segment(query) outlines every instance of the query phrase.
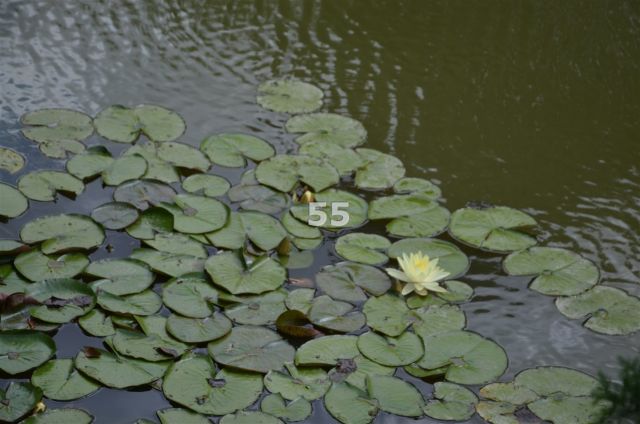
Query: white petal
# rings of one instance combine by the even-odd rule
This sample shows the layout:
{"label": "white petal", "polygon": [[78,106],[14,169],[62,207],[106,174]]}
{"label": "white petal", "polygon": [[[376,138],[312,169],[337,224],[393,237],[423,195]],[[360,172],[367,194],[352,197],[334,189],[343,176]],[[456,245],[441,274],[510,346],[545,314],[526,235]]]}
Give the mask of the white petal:
{"label": "white petal", "polygon": [[402,289],[401,294],[405,296],[409,294],[414,291],[415,287],[412,283],[407,283]]}
{"label": "white petal", "polygon": [[390,268],[386,268],[386,272],[392,277],[405,282],[409,282],[410,280],[406,274],[396,269]]}

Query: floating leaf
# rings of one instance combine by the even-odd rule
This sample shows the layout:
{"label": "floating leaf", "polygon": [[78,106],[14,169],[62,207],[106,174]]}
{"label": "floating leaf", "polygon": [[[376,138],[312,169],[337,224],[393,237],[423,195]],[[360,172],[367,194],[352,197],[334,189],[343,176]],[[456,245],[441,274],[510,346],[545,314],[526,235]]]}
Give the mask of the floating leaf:
{"label": "floating leaf", "polygon": [[277,394],[270,394],[263,398],[260,406],[262,411],[276,417],[284,419],[289,422],[302,421],[311,415],[312,409],[310,402],[302,398],[298,398],[292,401],[287,404],[281,396]]}
{"label": "floating leaf", "polygon": [[559,367],[539,367],[526,370],[518,374],[514,380],[516,386],[526,387],[542,397],[555,397],[559,394],[570,396],[589,396],[598,385],[597,380],[590,376],[581,372],[567,368]]}
{"label": "floating leaf", "polygon": [[95,308],[80,318],[79,317],[78,323],[83,330],[89,334],[96,337],[106,337],[115,334],[115,330],[110,316],[105,314],[100,308]]}
{"label": "floating leaf", "polygon": [[306,239],[322,239],[322,234],[317,227],[310,226],[299,221],[290,213],[286,213],[281,217],[282,224],[287,231],[293,236],[297,238]]}
{"label": "floating leaf", "polygon": [[155,238],[157,234],[168,233],[173,231],[173,216],[170,212],[158,207],[152,207],[142,212],[136,222],[129,226],[126,230],[129,235],[135,238],[146,240]]}
{"label": "floating leaf", "polygon": [[32,415],[23,421],[22,424],[66,424],[70,423],[77,424],[91,424],[93,421],[93,417],[83,410],[72,408],[63,408],[59,409],[51,409],[41,414]]}
{"label": "floating leaf", "polygon": [[217,134],[205,138],[202,142],[200,148],[214,164],[229,167],[246,167],[248,158],[255,162],[259,162],[267,159],[274,155],[275,151],[271,145],[265,141],[252,135],[242,134]]}
{"label": "floating leaf", "polygon": [[152,206],[156,206],[164,202],[171,202],[176,195],[175,190],[169,185],[159,181],[149,180],[144,179],[142,180],[132,181],[121,185],[114,191],[114,200],[131,204],[140,210],[145,210]]}
{"label": "floating leaf", "polygon": [[212,256],[206,261],[205,267],[215,284],[228,290],[233,294],[251,293],[256,294],[277,289],[283,284],[286,277],[286,271],[275,261],[268,257],[262,257],[249,266],[245,266],[237,255],[231,252],[225,252]]}
{"label": "floating leaf", "polygon": [[139,215],[137,209],[127,203],[119,202],[111,202],[102,205],[93,210],[90,217],[107,229],[112,230],[120,230],[125,228],[134,223],[138,219]]}
{"label": "floating leaf", "polygon": [[34,368],[45,362],[55,354],[56,348],[54,341],[51,337],[41,332],[29,330],[12,330],[0,332],[0,370],[11,375],[16,375]]}
{"label": "floating leaf", "polygon": [[227,317],[237,324],[266,325],[270,325],[275,323],[279,315],[286,310],[284,300],[286,297],[286,292],[277,290],[258,295],[244,297],[240,302],[225,308],[224,312]]}
{"label": "floating leaf", "polygon": [[468,245],[492,252],[507,253],[528,248],[536,244],[536,239],[525,233],[537,225],[536,221],[528,215],[518,210],[507,207],[496,206],[483,209],[465,208],[457,210],[452,214],[449,231],[452,237]]}
{"label": "floating leaf", "polygon": [[385,263],[388,259],[384,252],[391,244],[387,238],[378,235],[363,233],[350,233],[337,239],[335,247],[337,253],[344,259],[371,265],[380,265]]}
{"label": "floating leaf", "polygon": [[125,259],[105,259],[90,263],[85,272],[86,274],[103,279],[92,286],[94,289],[98,288],[116,295],[124,295],[138,293],[150,287],[154,280],[154,276],[146,264],[135,260]]}
{"label": "floating leaf", "polygon": [[168,183],[180,182],[180,174],[177,168],[171,164],[161,159],[158,155],[159,146],[156,143],[149,141],[140,142],[125,151],[123,155],[138,155],[143,157],[147,163],[147,170],[143,177],[146,179],[156,180]]}
{"label": "floating leaf", "polygon": [[599,270],[595,264],[577,254],[565,249],[548,247],[532,247],[525,250],[512,253],[504,259],[503,266],[508,275],[535,275],[536,277],[531,284],[530,288],[543,294],[559,296],[575,295],[584,292],[598,283],[600,276]]}
{"label": "floating leaf", "polygon": [[171,164],[180,168],[205,172],[210,168],[211,164],[205,155],[199,150],[189,145],[176,142],[166,142],[159,145],[157,149],[157,154],[159,158]]}
{"label": "floating leaf", "polygon": [[570,422],[583,423],[591,423],[596,422],[602,416],[605,406],[602,402],[594,403],[594,399],[590,397],[562,397],[558,398],[552,397],[536,401],[528,405],[528,408],[539,418],[546,421],[557,424],[561,424]]}
{"label": "floating leaf", "polygon": [[114,105],[103,109],[96,117],[94,123],[97,132],[103,137],[116,142],[127,143],[133,143],[142,133],[151,140],[160,142],[173,141],[182,135],[187,127],[181,116],[168,109],[153,105],[139,105],[133,108],[129,108],[119,105]]}
{"label": "floating leaf", "polygon": [[0,147],[0,170],[4,170],[12,174],[16,173],[23,168],[25,164],[25,160],[23,156],[17,152],[10,149],[4,147]]}
{"label": "floating leaf", "polygon": [[380,410],[402,416],[414,417],[423,416],[423,411],[424,401],[419,391],[411,384],[398,378],[390,376],[372,375],[368,377],[367,386],[369,396],[377,401]]}
{"label": "floating leaf", "polygon": [[314,143],[346,148],[356,147],[364,142],[366,137],[367,133],[363,125],[358,121],[351,118],[331,113],[315,113],[297,116],[289,119],[286,124],[286,130],[291,133],[304,133],[296,139],[296,142],[302,146]]}
{"label": "floating leaf", "polygon": [[[317,207],[317,210],[325,213],[328,217],[332,216],[332,205],[335,203],[341,203],[340,210],[345,212],[349,216],[348,224],[341,226],[333,226],[330,219],[327,219],[326,223],[320,226],[322,228],[334,229],[353,228],[360,226],[367,220],[367,215],[368,205],[366,201],[357,195],[342,190],[331,189],[315,194],[315,198],[316,202],[324,202],[328,205],[324,207]],[[294,217],[305,223],[309,223],[309,204],[295,205],[291,210]]]}
{"label": "floating leaf", "polygon": [[117,356],[107,351],[99,349],[95,349],[97,355],[88,356],[86,352],[82,351],[78,353],[75,359],[75,365],[78,370],[95,380],[109,387],[120,389],[145,385],[150,383],[162,377],[169,366],[169,362],[153,362]]}
{"label": "floating leaf", "polygon": [[366,321],[365,317],[362,313],[354,309],[352,305],[348,303],[334,300],[325,295],[315,298],[309,311],[309,317],[311,322],[315,325],[322,328],[333,331],[346,333],[356,331],[365,325]]}
{"label": "floating leaf", "polygon": [[174,204],[164,203],[159,206],[169,211],[174,216],[174,229],[179,232],[190,234],[201,234],[210,232],[218,229],[224,226],[226,222],[228,213],[228,208],[218,200],[210,198],[188,194],[182,194],[174,196]]}
{"label": "floating leaf", "polygon": [[518,407],[507,402],[496,402],[482,401],[477,404],[476,409],[479,415],[489,423],[498,424],[518,424],[521,422],[513,415]]}
{"label": "floating leaf", "polygon": [[271,80],[261,83],[258,87],[257,103],[263,108],[277,112],[288,113],[292,114],[313,112],[322,106],[323,92],[317,86],[294,79],[287,78],[278,80]]}
{"label": "floating leaf", "polygon": [[412,314],[415,320],[413,324],[413,328],[416,334],[425,339],[430,336],[456,330],[462,330],[466,324],[466,319],[464,313],[458,306],[445,304],[443,305],[434,305],[413,310]]}
{"label": "floating leaf", "polygon": [[362,189],[376,190],[392,187],[400,178],[404,177],[405,169],[401,161],[395,157],[372,149],[360,148],[356,150],[363,162],[356,172],[355,181],[356,186]]}
{"label": "floating leaf", "polygon": [[[363,162],[360,156],[353,150],[333,143],[320,140],[313,140],[302,145],[299,150],[299,154],[318,158],[323,160],[335,167],[339,174],[344,176],[349,175],[354,171],[361,166]],[[299,137],[304,138],[305,136]]]}
{"label": "floating leaf", "polygon": [[283,424],[283,422],[277,418],[273,416],[261,412],[253,411],[240,411],[236,413],[231,415],[225,415],[219,422],[219,424]]}
{"label": "floating leaf", "polygon": [[204,416],[182,408],[166,408],[168,409],[158,410],[156,413],[162,424],[211,424],[210,420]]}
{"label": "floating leaf", "polygon": [[[242,212],[238,214],[242,230],[248,239],[252,241],[257,247],[265,251],[271,250],[277,247],[286,236],[287,233],[278,220],[266,214],[258,212]],[[219,238],[215,233],[209,238],[214,242]],[[238,226],[236,222],[231,231],[238,232]]]}
{"label": "floating leaf", "polygon": [[76,154],[84,151],[84,146],[81,142],[92,134],[94,130],[91,117],[83,113],[66,109],[42,109],[25,114],[21,118],[21,123],[26,127],[21,131],[25,137],[39,144],[41,150],[45,155],[55,158],[66,158],[67,152]]}
{"label": "floating leaf", "polygon": [[216,175],[202,174],[195,174],[188,177],[182,182],[182,186],[185,191],[195,194],[202,194],[209,197],[217,197],[226,194],[230,187],[230,183],[222,177]]}
{"label": "floating leaf", "polygon": [[40,201],[52,201],[56,199],[56,192],[59,192],[75,196],[83,192],[84,188],[84,184],[77,178],[65,172],[57,171],[33,171],[21,177],[18,182],[18,188],[24,195],[30,199]]}
{"label": "floating leaf", "polygon": [[596,286],[590,290],[575,296],[557,298],[555,302],[560,312],[571,319],[586,319],[584,326],[598,333],[613,335],[624,335],[640,330],[640,299],[616,288],[604,286]]}
{"label": "floating leaf", "polygon": [[411,364],[421,358],[424,352],[422,342],[416,334],[409,332],[405,332],[397,337],[388,337],[379,335],[373,332],[366,332],[358,337],[358,348],[362,354],[371,360],[382,365],[395,367]]}
{"label": "floating leaf", "polygon": [[381,295],[387,292],[391,286],[391,282],[387,274],[374,267],[350,262],[342,262],[335,265],[330,265],[323,268],[321,272],[316,275],[317,286],[334,299],[355,303],[367,300],[365,292],[375,296]]}
{"label": "floating leaf", "polygon": [[296,310],[301,312],[306,315],[311,306],[315,293],[315,289],[305,288],[289,291],[288,295],[285,301],[286,306],[291,310]]}
{"label": "floating leaf", "polygon": [[97,390],[100,386],[80,373],[74,368],[74,364],[72,359],[56,359],[47,362],[34,371],[31,381],[34,386],[39,387],[47,398],[60,401],[65,401],[77,399],[88,395]]}
{"label": "floating leaf", "polygon": [[69,173],[81,180],[89,179],[101,173],[110,167],[114,160],[110,152],[104,146],[94,146],[81,153],[74,156],[66,162],[66,168]]}
{"label": "floating leaf", "polygon": [[180,255],[187,255],[202,258],[207,258],[208,256],[206,249],[202,244],[186,234],[173,233],[164,233],[156,234],[153,239],[145,239],[144,243],[159,251],[169,253]]}
{"label": "floating leaf", "polygon": [[274,188],[283,192],[289,192],[293,190],[299,182],[309,186],[315,191],[321,191],[339,182],[339,174],[333,166],[320,159],[307,156],[277,155],[267,160],[260,163],[256,169],[256,178],[260,183]]}
{"label": "floating leaf", "polygon": [[231,188],[228,193],[230,201],[238,204],[239,209],[256,211],[271,214],[276,214],[287,208],[290,202],[290,198],[286,193],[282,193],[260,184],[255,178],[255,172],[252,168],[244,173],[239,184]]}
{"label": "floating leaf", "polygon": [[373,220],[380,219],[392,219],[385,227],[390,234],[406,237],[429,237],[439,234],[445,230],[449,222],[450,215],[449,211],[427,196],[422,194],[410,194],[408,195],[396,195],[379,198],[372,201],[369,210],[369,218]]}
{"label": "floating leaf", "polygon": [[390,246],[387,253],[389,257],[395,259],[405,254],[421,252],[432,260],[438,258],[438,266],[445,270],[449,274],[448,278],[455,278],[461,276],[468,270],[470,263],[468,258],[458,247],[451,243],[442,240],[426,238],[412,238],[397,241]]}
{"label": "floating leaf", "polygon": [[180,277],[169,280],[163,287],[162,294],[162,298],[165,305],[172,310],[186,317],[199,318],[206,318],[214,312],[214,308],[212,304],[218,302],[218,291],[206,280],[202,274],[188,274]]}
{"label": "floating leaf", "polygon": [[286,335],[300,339],[309,339],[322,334],[322,333],[314,328],[305,313],[298,310],[287,310],[279,315],[276,321],[276,327],[279,332]]}
{"label": "floating leaf", "polygon": [[372,297],[364,304],[363,311],[366,316],[367,323],[371,328],[388,336],[399,336],[414,320],[404,300],[394,295],[387,294],[377,297]]}
{"label": "floating leaf", "polygon": [[66,214],[48,216],[37,218],[24,225],[20,232],[22,241],[29,244],[42,242],[41,249],[43,253],[50,254],[65,250],[76,249],[90,249],[100,245],[104,240],[104,231],[90,218],[82,215]]}
{"label": "floating leaf", "polygon": [[127,181],[139,179],[145,175],[147,168],[147,162],[142,156],[135,154],[130,155],[125,155],[114,160],[106,169],[102,171],[101,176],[105,185],[112,186],[117,186]]}
{"label": "floating leaf", "polygon": [[331,383],[327,374],[323,369],[306,367],[298,368],[292,363],[283,364],[288,372],[276,370],[270,371],[264,378],[264,383],[266,387],[270,392],[280,394],[284,399],[293,400],[300,398],[310,401],[321,398],[327,391],[330,387]]}
{"label": "floating leaf", "polygon": [[209,316],[201,318],[189,318],[174,314],[169,316],[167,322],[167,331],[177,339],[186,343],[203,343],[218,339],[231,331],[232,323],[227,317],[220,313],[216,312]]}
{"label": "floating leaf", "polygon": [[5,391],[0,388],[0,421],[9,423],[14,422],[25,415],[35,407],[42,397],[42,393],[40,389],[32,386],[30,383],[11,381]]}
{"label": "floating leaf", "polygon": [[446,420],[465,421],[471,418],[475,412],[475,407],[478,402],[476,395],[467,388],[455,384],[444,382],[438,382],[434,384],[434,399],[428,401],[424,408],[425,414],[432,418],[440,420]]}
{"label": "floating leaf", "polygon": [[151,249],[140,248],[134,250],[130,257],[144,262],[154,270],[161,273],[174,277],[196,272],[202,272],[204,268],[204,259],[188,255],[181,255],[158,251]]}
{"label": "floating leaf", "polygon": [[158,311],[162,307],[162,302],[159,296],[154,292],[150,290],[145,290],[141,292],[129,295],[121,296],[110,293],[106,291],[99,291],[97,297],[97,301],[100,306],[107,311],[124,315],[139,315],[143,316],[152,315]]}
{"label": "floating leaf", "polygon": [[348,335],[333,335],[319,338],[308,341],[298,348],[295,354],[295,363],[298,365],[336,365],[341,359],[352,359],[359,355],[359,351],[357,347],[357,337]]}
{"label": "floating leaf", "polygon": [[29,248],[28,246],[20,242],[15,240],[5,239],[0,239],[0,255],[13,255],[19,253],[19,252],[28,250]]}
{"label": "floating leaf", "polygon": [[534,401],[538,399],[538,394],[527,387],[516,384],[513,381],[508,383],[492,383],[485,386],[480,389],[480,395],[484,398],[499,401],[507,402],[516,405],[523,405]]}
{"label": "floating leaf", "polygon": [[404,177],[399,180],[394,184],[393,189],[395,193],[402,194],[414,193],[419,194],[428,198],[435,200],[441,197],[441,191],[439,187],[428,180],[420,178]]}
{"label": "floating leaf", "polygon": [[89,263],[87,256],[82,253],[72,253],[55,256],[48,256],[43,254],[40,250],[35,249],[18,255],[14,261],[14,265],[21,274],[32,281],[39,281],[47,279],[64,278],[71,278],[79,274],[86,268]]}
{"label": "floating leaf", "polygon": [[371,422],[376,416],[378,412],[378,402],[370,398],[366,392],[347,383],[334,383],[324,398],[324,406],[335,419],[344,424],[366,424]]}
{"label": "floating leaf", "polygon": [[95,306],[96,300],[95,294],[85,283],[71,279],[55,279],[51,280],[45,280],[29,285],[26,294],[37,301],[42,305],[31,308],[30,312],[32,316],[46,322],[57,323],[66,323],[89,312]]}
{"label": "floating leaf", "polygon": [[0,204],[0,217],[14,218],[20,215],[28,209],[28,200],[22,193],[15,188],[7,184],[0,183],[0,198],[2,201]]}
{"label": "floating leaf", "polygon": [[336,382],[340,382],[344,381],[362,390],[366,390],[367,387],[366,382],[368,376],[373,375],[393,375],[396,369],[395,367],[389,367],[381,365],[376,362],[370,360],[362,355],[359,355],[351,359],[339,361],[337,365],[329,374],[332,381]]}
{"label": "floating leaf", "polygon": [[111,340],[112,347],[119,353],[131,357],[154,362],[161,361],[180,356],[187,350],[188,346],[178,341],[169,335],[165,330],[167,318],[159,316],[149,316],[136,318],[143,332],[126,330],[127,329],[117,329]]}

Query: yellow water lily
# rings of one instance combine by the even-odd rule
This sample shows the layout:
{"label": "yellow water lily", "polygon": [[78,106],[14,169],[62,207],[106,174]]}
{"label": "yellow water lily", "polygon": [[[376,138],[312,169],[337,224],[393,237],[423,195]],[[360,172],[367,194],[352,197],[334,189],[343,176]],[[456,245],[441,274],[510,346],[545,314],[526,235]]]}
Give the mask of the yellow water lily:
{"label": "yellow water lily", "polygon": [[450,275],[450,274],[438,266],[438,258],[432,260],[426,255],[421,252],[408,254],[404,253],[397,259],[402,271],[396,269],[388,268],[386,270],[389,275],[399,280],[407,283],[402,290],[402,295],[407,295],[414,291],[421,296],[427,295],[428,291],[441,292],[446,292],[448,291],[437,283]]}

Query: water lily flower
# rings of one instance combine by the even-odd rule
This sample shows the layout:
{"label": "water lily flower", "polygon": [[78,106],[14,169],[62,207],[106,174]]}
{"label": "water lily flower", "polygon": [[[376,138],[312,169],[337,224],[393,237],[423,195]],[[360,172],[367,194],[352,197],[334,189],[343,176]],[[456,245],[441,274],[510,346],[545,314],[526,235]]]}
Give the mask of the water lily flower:
{"label": "water lily flower", "polygon": [[446,292],[448,291],[437,283],[448,276],[450,274],[438,266],[438,258],[432,260],[426,255],[420,252],[408,254],[404,253],[397,259],[402,271],[396,269],[388,268],[386,270],[389,275],[399,280],[407,283],[402,290],[402,295],[407,295],[414,291],[421,296],[427,295],[428,291],[441,292]]}

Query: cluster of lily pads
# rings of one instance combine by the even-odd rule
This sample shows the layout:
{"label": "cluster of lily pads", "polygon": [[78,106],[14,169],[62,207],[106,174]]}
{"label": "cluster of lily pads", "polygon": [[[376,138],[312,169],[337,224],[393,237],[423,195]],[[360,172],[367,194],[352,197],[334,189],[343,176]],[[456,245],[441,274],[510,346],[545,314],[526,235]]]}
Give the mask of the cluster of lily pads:
{"label": "cluster of lily pads", "polygon": [[[490,423],[517,423],[516,414],[525,410],[553,423],[589,423],[602,408],[589,397],[597,381],[581,372],[559,367],[534,368],[521,372],[512,382],[494,383],[507,369],[508,357],[497,343],[465,329],[466,317],[459,305],[472,300],[473,288],[461,280],[471,262],[460,246],[435,237],[448,231],[452,239],[468,247],[508,255],[503,262],[506,274],[532,277],[530,289],[555,297],[558,310],[571,319],[583,319],[587,328],[605,334],[627,334],[640,329],[640,300],[618,289],[598,284],[600,274],[593,262],[565,249],[537,246],[535,219],[520,211],[500,206],[472,206],[450,213],[440,201],[440,187],[422,178],[406,177],[402,161],[385,153],[363,147],[367,133],[360,121],[321,111],[323,92],[315,86],[289,78],[260,84],[257,101],[265,109],[294,115],[285,123],[286,132],[297,134],[298,154],[277,154],[268,142],[249,134],[216,134],[204,139],[199,149],[176,141],[185,132],[185,122],[177,113],[159,106],[110,106],[93,118],[76,110],[48,109],[27,113],[22,119],[24,137],[37,143],[45,156],[67,159],[66,170],[37,170],[21,176],[16,187],[0,183],[0,215],[10,219],[23,214],[31,201],[46,202],[83,193],[86,183],[99,177],[105,186],[113,186],[113,200],[98,207],[89,216],[66,214],[38,217],[22,226],[19,240],[0,240],[0,371],[19,379],[0,392],[0,421],[31,423],[91,423],[91,414],[78,408],[45,409],[40,399],[68,401],[91,395],[103,386],[120,389],[147,386],[160,390],[176,406],[156,413],[162,423],[208,423],[206,416],[222,416],[221,424],[268,423],[305,420],[320,402],[337,421],[347,424],[369,423],[380,413],[463,421],[477,413]],[[379,267],[415,251],[429,255],[449,274],[444,293],[401,297],[398,285]],[[103,338],[105,348],[85,347],[73,358],[57,358],[53,334],[62,324],[77,323],[88,335]],[[88,254],[105,243],[105,231],[123,231],[141,244],[129,257],[90,261]],[[309,200],[326,203],[348,202],[349,223],[344,227],[308,225]],[[335,241],[332,248],[343,261],[325,266],[313,279],[288,277],[289,270],[311,266],[314,248]],[[86,148],[83,141],[95,132],[104,139],[133,145],[116,158],[102,145]],[[15,174],[24,166],[24,158],[12,150],[0,148],[0,168]],[[237,185],[210,172],[213,167],[247,167]],[[436,384],[427,399],[404,374]],[[364,231],[368,222],[384,222],[389,237]],[[480,387],[479,396],[466,385]]]}

